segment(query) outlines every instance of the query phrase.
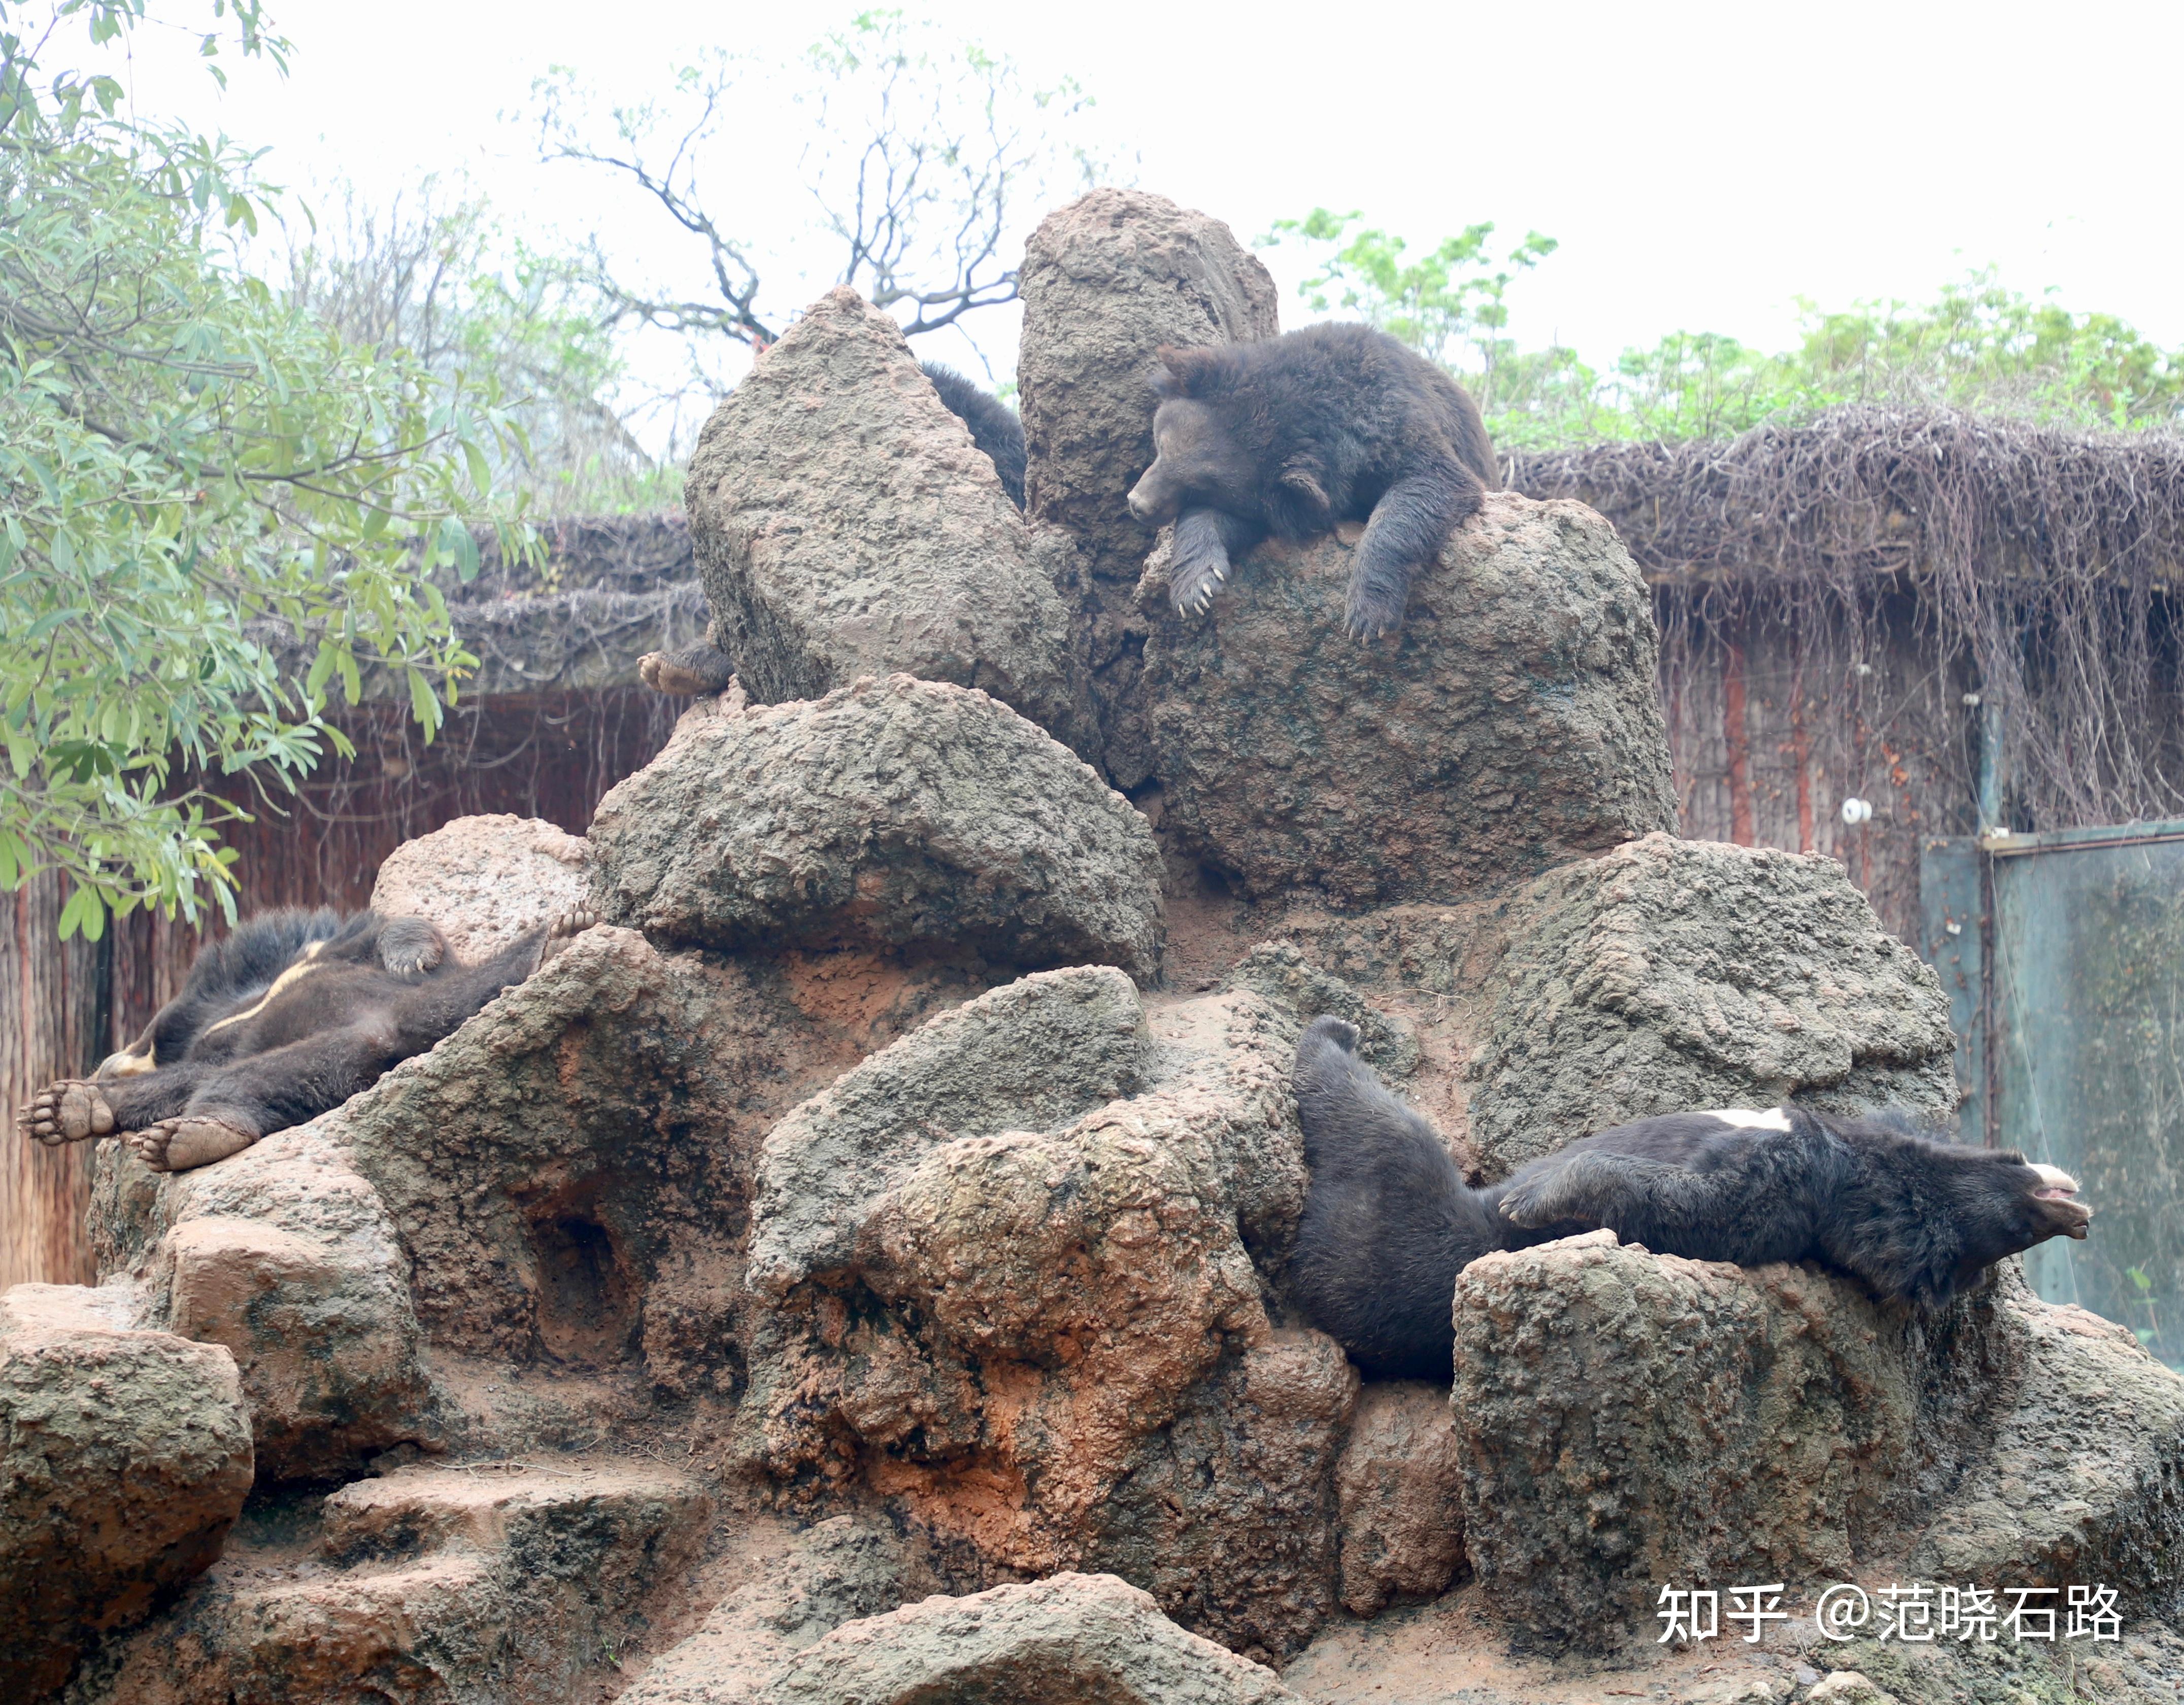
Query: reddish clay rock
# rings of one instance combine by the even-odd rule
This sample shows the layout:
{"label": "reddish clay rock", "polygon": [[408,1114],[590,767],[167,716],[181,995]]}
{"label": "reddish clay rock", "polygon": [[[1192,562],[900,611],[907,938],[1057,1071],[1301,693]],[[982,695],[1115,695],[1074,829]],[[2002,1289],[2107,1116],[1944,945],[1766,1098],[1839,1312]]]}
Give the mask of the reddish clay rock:
{"label": "reddish clay rock", "polygon": [[346,1486],[323,1501],[315,1541],[299,1547],[271,1531],[232,1547],[229,1557],[154,1623],[102,1652],[72,1691],[72,1705],[190,1705],[215,1698],[254,1705],[369,1698],[420,1705],[473,1698],[508,1705],[565,1705],[572,1699],[610,1697],[621,1680],[615,1654],[677,1605],[711,1507],[702,1490],[670,1474],[577,1466],[557,1470],[478,1471],[411,1468]]}
{"label": "reddish clay rock", "polygon": [[1331,536],[1306,547],[1264,546],[1244,560],[1204,616],[1178,617],[1167,601],[1165,545],[1149,566],[1140,596],[1153,629],[1145,648],[1145,678],[1165,813],[1164,825],[1191,854],[1238,878],[1254,896],[1314,888],[1347,904],[1447,900],[1675,823],[1667,741],[1653,683],[1658,638],[1646,587],[1611,527],[1583,505],[1490,493],[1484,512],[1461,528],[1438,563],[1418,577],[1405,627],[1388,642],[1361,646],[1343,627],[1351,548]]}
{"label": "reddish clay rock", "polygon": [[782,1705],[920,1705],[922,1701],[977,1699],[994,1705],[1048,1705],[1056,1701],[1099,1701],[1103,1705],[1271,1705],[1296,1699],[1271,1671],[1185,1632],[1163,1617],[1152,1597],[1111,1575],[1063,1574],[1034,1583],[1006,1585],[961,1599],[937,1597],[839,1627],[786,1663],[772,1686]]}
{"label": "reddish clay rock", "polygon": [[897,671],[984,690],[1084,752],[1095,749],[1070,646],[1067,614],[992,465],[920,370],[895,323],[844,285],[822,296],[762,358],[706,422],[690,465],[686,498],[700,576],[715,614],[715,642],[734,659],[745,690],[761,703],[816,699],[863,676]]}
{"label": "reddish clay rock", "polygon": [[1481,994],[1490,1010],[1470,1065],[1470,1141],[1492,1178],[1588,1133],[1652,1114],[1718,1106],[1770,1107],[1794,1093],[1808,1104],[1850,1112],[1890,1103],[1948,1116],[1956,1107],[1948,1007],[1936,972],[1886,931],[1837,861],[1825,856],[1682,840],[1658,833],[1546,874],[1511,900],[1504,929],[1510,946]]}
{"label": "reddish clay rock", "polygon": [[439,927],[456,958],[473,963],[488,959],[532,930],[543,928],[587,900],[586,841],[542,820],[500,814],[464,817],[402,844],[382,863],[375,884],[371,905],[386,915],[424,917]]}
{"label": "reddish clay rock", "polygon": [[1361,1618],[1374,1616],[1394,1599],[1439,1597],[1464,1568],[1461,1496],[1462,1462],[1447,1391],[1416,1380],[1370,1383],[1362,1388],[1335,1471],[1340,1521],[1340,1596],[1345,1607]]}
{"label": "reddish clay rock", "polygon": [[1153,773],[1152,753],[1139,670],[1147,627],[1133,593],[1155,535],[1130,515],[1124,496],[1152,460],[1151,426],[1157,348],[1257,341],[1279,332],[1277,293],[1268,271],[1222,222],[1146,192],[1102,187],[1047,215],[1028,242],[1021,276],[1025,313],[1017,377],[1027,440],[1027,513],[1074,541],[1084,574],[1078,640],[1091,667],[1107,775],[1119,788],[1135,788]]}
{"label": "reddish clay rock", "polygon": [[[1151,1586],[1186,1623],[1235,1646],[1283,1653],[1301,1644],[1334,1602],[1333,1459],[1356,1381],[1338,1349],[1318,1334],[1268,1335],[1262,1290],[1283,1268],[1306,1182],[1285,1076],[1299,1024],[1295,1014],[1243,988],[1156,1006],[1141,1034],[1123,978],[1089,969],[1026,979],[908,1037],[776,1129],[755,1238],[755,1284],[781,1303],[759,1321],[738,1440],[749,1465],[786,1482],[867,1485],[989,1577],[1098,1561]],[[844,1174],[811,1212],[786,1179],[811,1178],[830,1163]]]}
{"label": "reddish clay rock", "polygon": [[1088,967],[1034,974],[943,1014],[858,1066],[781,1121],[767,1135],[762,1156],[749,1272],[753,1290],[776,1300],[817,1273],[845,1268],[855,1258],[857,1240],[881,1197],[950,1139],[1018,1128],[1053,1129],[1137,1089],[1152,1046],[1139,995],[1128,978],[1109,967]]}
{"label": "reddish clay rock", "polygon": [[687,711],[661,755],[605,796],[590,832],[601,913],[671,940],[725,948],[844,947],[969,953],[1023,968],[1085,962],[1119,965],[1143,985],[1156,974],[1164,934],[1160,859],[1149,824],[1069,750],[984,693],[900,675],[864,679],[815,701],[741,708],[733,694]]}
{"label": "reddish clay rock", "polygon": [[137,1297],[129,1290],[24,1284],[0,1294],[0,1697],[28,1702],[48,1697],[66,1680],[80,1654],[103,1635],[142,1620],[156,1602],[212,1564],[242,1507],[252,1480],[251,1436],[232,1359],[225,1350],[134,1327]]}

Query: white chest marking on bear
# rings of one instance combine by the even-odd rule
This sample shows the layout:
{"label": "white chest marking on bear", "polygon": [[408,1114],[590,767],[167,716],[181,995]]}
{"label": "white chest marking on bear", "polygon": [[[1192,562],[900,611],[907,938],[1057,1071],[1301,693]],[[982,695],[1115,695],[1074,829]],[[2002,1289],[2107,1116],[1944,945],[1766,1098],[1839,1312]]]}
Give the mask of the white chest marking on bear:
{"label": "white chest marking on bear", "polygon": [[1763,1111],[1735,1108],[1705,1110],[1703,1116],[1715,1117],[1736,1128],[1764,1129],[1786,1133],[1791,1128],[1786,1112],[1780,1107]]}

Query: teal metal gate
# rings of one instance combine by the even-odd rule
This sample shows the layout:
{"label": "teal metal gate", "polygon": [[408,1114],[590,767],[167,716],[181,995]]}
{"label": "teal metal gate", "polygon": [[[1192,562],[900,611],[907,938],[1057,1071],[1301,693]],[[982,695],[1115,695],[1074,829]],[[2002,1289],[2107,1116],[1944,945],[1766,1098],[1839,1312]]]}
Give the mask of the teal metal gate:
{"label": "teal metal gate", "polygon": [[2079,1305],[2131,1327],[2164,1362],[2184,1368],[2184,821],[2041,834],[1927,841],[1920,866],[1925,956],[1939,969],[1952,1000],[1964,1139],[2011,1148],[2074,1173],[2096,1213],[2088,1240],[2053,1240],[2026,1256],[2027,1276],[2042,1298]]}

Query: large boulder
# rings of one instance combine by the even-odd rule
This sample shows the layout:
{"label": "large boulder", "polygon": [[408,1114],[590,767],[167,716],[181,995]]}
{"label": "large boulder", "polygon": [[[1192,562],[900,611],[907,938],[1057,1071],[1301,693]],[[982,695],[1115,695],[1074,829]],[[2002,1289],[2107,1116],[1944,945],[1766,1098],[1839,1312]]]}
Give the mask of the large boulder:
{"label": "large boulder", "polygon": [[2013,1262],[1986,1286],[1931,1317],[1875,1303],[1852,1281],[1812,1266],[1738,1267],[1653,1255],[1602,1232],[1475,1261],[1457,1279],[1454,1418],[1462,1455],[1463,1544],[1487,1604],[1521,1648],[1613,1648],[1654,1640],[1662,1584],[1782,1581],[1795,1590],[1910,1564],[1911,1577],[1993,1586],[2104,1582],[2158,1615],[2176,1613],[2177,1479],[2184,1464],[2184,1380],[2148,1356],[2128,1331],[2033,1298]]}
{"label": "large boulder", "polygon": [[[260,1477],[273,1479],[317,1479],[348,1475],[387,1448],[430,1436],[429,1388],[421,1358],[421,1336],[412,1301],[410,1262],[390,1215],[343,1148],[341,1111],[305,1126],[276,1134],[220,1164],[150,1178],[142,1234],[149,1249],[133,1266],[149,1280],[150,1312],[158,1323],[190,1339],[224,1346],[234,1357],[251,1419]],[[109,1188],[143,1189],[145,1168],[116,1143],[101,1160]]]}
{"label": "large boulder", "polygon": [[937,1597],[839,1627],[789,1660],[773,1683],[774,1697],[785,1705],[918,1705],[938,1700],[978,1700],[989,1705],[1047,1705],[1058,1701],[1099,1701],[1103,1705],[1272,1705],[1296,1699],[1271,1671],[1176,1627],[1147,1594],[1111,1575],[1064,1573],[1039,1582],[1005,1585],[962,1599]]}
{"label": "large boulder", "polygon": [[1061,529],[1076,544],[1087,574],[1078,637],[1092,670],[1107,772],[1117,787],[1136,788],[1154,768],[1139,668],[1147,627],[1133,594],[1155,535],[1130,515],[1124,497],[1150,461],[1156,351],[1162,343],[1192,348],[1263,339],[1279,332],[1277,293],[1268,272],[1221,221],[1144,191],[1101,187],[1046,215],[1028,242],[1021,275],[1024,318],[1017,377],[1027,440],[1027,508],[1034,521]]}
{"label": "large boulder", "polygon": [[1675,823],[1667,739],[1654,684],[1657,634],[1646,585],[1611,527],[1583,505],[1494,493],[1417,582],[1405,627],[1390,642],[1362,646],[1343,627],[1351,548],[1332,535],[1306,547],[1264,545],[1241,562],[1205,616],[1178,617],[1167,603],[1166,546],[1149,566],[1141,594],[1150,628],[1143,666],[1167,828],[1186,851],[1237,879],[1254,897],[1314,888],[1347,905],[1451,899]]}
{"label": "large boulder", "polygon": [[1300,1022],[1294,1011],[1241,985],[1139,1011],[1136,993],[1114,972],[1086,968],[1029,978],[933,1022],[788,1116],[768,1138],[754,1234],[753,1291],[776,1304],[756,1324],[737,1438],[743,1463],[786,1487],[848,1489],[861,1483],[987,1577],[1075,1567],[1109,1568],[1150,1588],[1178,1620],[1234,1646],[1279,1656],[1301,1646],[1334,1607],[1336,1561],[1334,1466],[1357,1381],[1338,1347],[1319,1333],[1272,1331],[1264,1301],[1278,1289],[1306,1185],[1287,1073]]}
{"label": "large boulder", "polygon": [[253,1482],[251,1435],[232,1359],[226,1350],[135,1327],[136,1298],[126,1290],[20,1284],[0,1295],[0,1697],[28,1702],[50,1696],[66,1680],[81,1652],[107,1633],[142,1620],[162,1598],[213,1563]]}
{"label": "large boulder", "polygon": [[1490,980],[1484,1033],[1470,1065],[1470,1143],[1491,1177],[1589,1133],[1639,1117],[1694,1108],[1774,1106],[1792,1093],[1809,1105],[1851,1112],[1892,1102],[1917,1112],[1953,1116],[1956,1105],[1949,1009],[1936,972],[1885,929],[1834,859],[1653,835],[1542,876],[1509,905],[1507,954]]}
{"label": "large boulder", "polygon": [[723,948],[848,947],[967,953],[1022,968],[1087,962],[1117,965],[1143,984],[1156,975],[1164,933],[1160,856],[1147,822],[1067,749],[983,692],[897,675],[861,680],[813,701],[763,707],[740,705],[733,694],[686,711],[666,750],[600,802],[590,836],[601,913],[672,941]]}
{"label": "large boulder", "polygon": [[372,908],[387,916],[422,916],[439,927],[456,959],[479,963],[585,902],[587,842],[543,820],[493,813],[460,818],[399,846],[382,864],[373,889]]}
{"label": "large boulder", "polygon": [[689,467],[686,499],[700,575],[715,615],[715,641],[734,659],[745,689],[762,702],[816,698],[861,676],[898,671],[984,689],[1083,750],[1093,750],[1070,647],[1068,614],[991,465],[920,370],[895,323],[844,285],[823,296],[769,349],[705,424]]}

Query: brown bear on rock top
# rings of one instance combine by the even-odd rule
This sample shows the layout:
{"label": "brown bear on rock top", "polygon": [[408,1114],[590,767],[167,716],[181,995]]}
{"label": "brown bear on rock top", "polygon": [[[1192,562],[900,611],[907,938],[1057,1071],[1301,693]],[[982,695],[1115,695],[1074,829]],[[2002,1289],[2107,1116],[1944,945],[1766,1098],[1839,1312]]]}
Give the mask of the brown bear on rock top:
{"label": "brown bear on rock top", "polygon": [[1447,374],[1392,337],[1357,325],[1315,326],[1256,343],[1185,350],[1164,348],[1154,427],[1156,460],[1128,497],[1131,513],[1145,523],[1175,522],[1171,593],[1178,612],[1203,611],[1234,560],[1271,534],[1299,540],[1325,533],[1344,521],[1366,521],[1347,595],[1347,627],[1362,640],[1400,628],[1414,574],[1439,556],[1453,530],[1481,507],[1485,492],[1499,483],[1493,453],[1476,404]]}

